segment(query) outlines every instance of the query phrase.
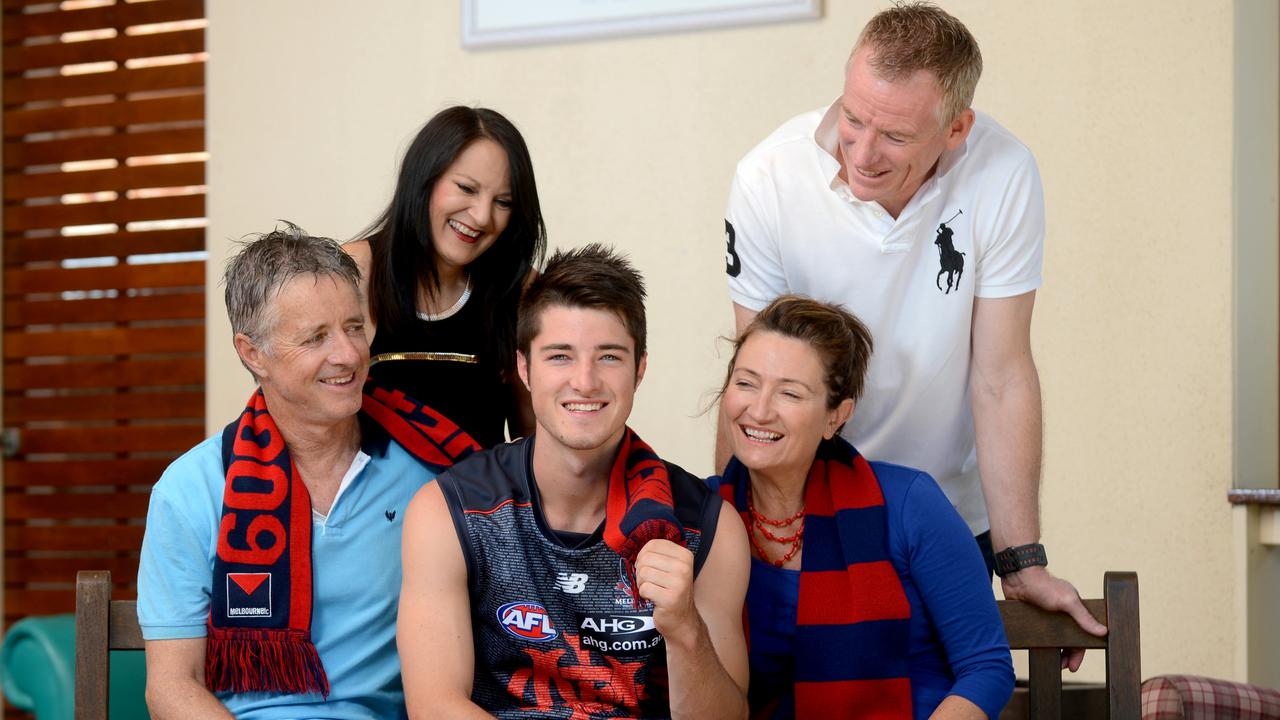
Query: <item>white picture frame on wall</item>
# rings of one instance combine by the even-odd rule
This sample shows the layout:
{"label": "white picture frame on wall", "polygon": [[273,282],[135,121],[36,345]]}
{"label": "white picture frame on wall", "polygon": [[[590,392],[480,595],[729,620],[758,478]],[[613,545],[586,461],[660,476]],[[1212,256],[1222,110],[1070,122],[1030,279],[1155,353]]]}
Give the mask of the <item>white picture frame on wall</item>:
{"label": "white picture frame on wall", "polygon": [[821,16],[821,0],[462,0],[462,47],[469,49],[538,44],[653,33],[704,29],[740,25],[816,19]]}

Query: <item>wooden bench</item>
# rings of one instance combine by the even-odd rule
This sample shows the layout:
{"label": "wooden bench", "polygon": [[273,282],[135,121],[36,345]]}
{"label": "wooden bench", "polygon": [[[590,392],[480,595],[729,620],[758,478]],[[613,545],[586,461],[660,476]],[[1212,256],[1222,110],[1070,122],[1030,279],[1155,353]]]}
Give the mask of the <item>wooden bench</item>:
{"label": "wooden bench", "polygon": [[[1107,572],[1104,576],[1104,598],[1083,601],[1090,612],[1109,628],[1108,636],[1099,638],[1086,633],[1068,615],[1048,612],[1019,601],[1000,601],[999,605],[1011,649],[1029,651],[1029,680],[1027,689],[1019,689],[1001,716],[1001,720],[1044,720],[1110,718],[1114,720],[1136,720],[1140,715],[1140,689],[1141,685],[1138,587],[1137,574],[1130,572]],[[1106,650],[1106,680],[1103,686],[1067,686],[1064,694],[1059,650],[1065,646]]]}
{"label": "wooden bench", "polygon": [[75,720],[107,720],[109,692],[109,654],[111,650],[143,650],[143,641],[137,618],[135,601],[112,600],[111,574],[107,571],[79,571],[76,581],[75,644],[75,691],[74,714]]}
{"label": "wooden bench", "polygon": [[[1026,692],[1019,691],[1001,715],[1001,720],[1060,720],[1064,717],[1083,720],[1096,717],[1126,720],[1139,718],[1141,673],[1140,668],[1138,586],[1135,572],[1107,572],[1104,577],[1104,599],[1083,601],[1091,613],[1110,628],[1107,636],[1100,639],[1084,632],[1068,615],[1045,611],[1017,600],[998,602],[1011,649],[1029,651],[1029,687]],[[144,649],[134,601],[111,600],[111,574],[106,571],[80,571],[77,576],[76,621],[75,720],[106,720],[109,694],[109,651]],[[1068,690],[1064,699],[1059,648],[1078,647],[1106,650],[1106,684],[1097,689]]]}

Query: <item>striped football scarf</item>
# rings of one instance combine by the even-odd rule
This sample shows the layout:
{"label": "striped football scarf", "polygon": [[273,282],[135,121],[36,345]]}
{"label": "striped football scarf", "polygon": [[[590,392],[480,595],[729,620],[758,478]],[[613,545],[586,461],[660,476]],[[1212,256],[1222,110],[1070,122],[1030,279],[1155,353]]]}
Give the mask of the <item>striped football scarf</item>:
{"label": "striped football scarf", "polygon": [[[888,555],[888,522],[881,487],[871,467],[855,448],[838,436],[820,444],[808,475],[805,492],[804,536],[796,622],[795,701],[796,718],[912,718],[912,706],[908,647],[910,608],[902,586]],[[739,511],[750,533],[747,497],[750,481],[747,469],[734,457],[725,471],[719,492]],[[753,708],[753,714],[758,717],[770,708]]]}
{"label": "striped football scarf", "polygon": [[639,607],[641,603],[635,579],[635,564],[637,556],[646,543],[654,539],[665,539],[684,546],[682,525],[675,515],[673,497],[667,467],[651,448],[630,429],[626,427],[618,454],[611,471],[607,499],[605,525],[603,537],[607,545],[623,558],[628,587],[637,588],[633,595],[633,607]]}
{"label": "striped football scarf", "polygon": [[[239,419],[227,426],[223,434],[223,456],[226,479],[216,555],[213,568],[212,597],[206,653],[205,680],[210,691],[329,694],[329,681],[310,635],[312,608],[311,535],[312,511],[308,491],[289,455],[289,451],[268,410],[263,393],[257,389]],[[361,410],[424,465],[437,472],[481,448],[449,419],[393,390],[387,390],[369,382],[365,387]]]}

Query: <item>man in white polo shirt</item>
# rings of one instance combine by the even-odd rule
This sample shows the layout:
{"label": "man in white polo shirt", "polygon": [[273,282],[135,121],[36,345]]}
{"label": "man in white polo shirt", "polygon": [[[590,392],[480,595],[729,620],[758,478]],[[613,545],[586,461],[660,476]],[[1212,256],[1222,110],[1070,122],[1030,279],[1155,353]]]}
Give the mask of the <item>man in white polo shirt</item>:
{"label": "man in white polo shirt", "polygon": [[[1032,153],[996,121],[969,108],[982,67],[978,44],[961,22],[929,3],[908,3],[877,14],[864,29],[848,61],[843,94],[830,106],[790,119],[739,162],[726,209],[726,267],[738,331],[778,294],[799,293],[846,306],[872,329],[875,346],[864,396],[844,435],[870,458],[925,469],[939,482],[975,534],[991,569],[1001,576],[1005,595],[1071,614],[1088,631],[1102,635],[1106,629],[1089,615],[1071,584],[1050,574],[1040,537],[1038,491],[1041,457],[1041,398],[1029,337],[1035,292],[1041,283],[1044,213],[1041,182]],[[722,437],[715,460],[721,469],[728,456]],[[1084,654],[1080,650],[1063,659],[1074,671]]]}

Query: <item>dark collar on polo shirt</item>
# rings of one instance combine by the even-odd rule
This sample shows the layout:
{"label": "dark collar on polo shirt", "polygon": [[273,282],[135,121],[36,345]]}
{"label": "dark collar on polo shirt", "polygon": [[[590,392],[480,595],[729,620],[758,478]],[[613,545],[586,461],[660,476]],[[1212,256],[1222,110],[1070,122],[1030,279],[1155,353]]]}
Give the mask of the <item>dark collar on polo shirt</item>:
{"label": "dark collar on polo shirt", "polygon": [[385,428],[362,411],[357,414],[361,435],[360,444],[361,450],[372,458],[381,458],[386,456],[391,437]]}

